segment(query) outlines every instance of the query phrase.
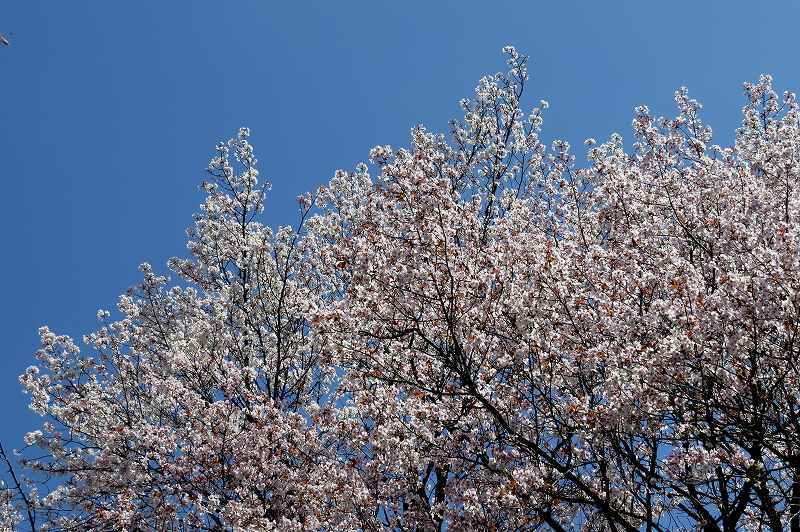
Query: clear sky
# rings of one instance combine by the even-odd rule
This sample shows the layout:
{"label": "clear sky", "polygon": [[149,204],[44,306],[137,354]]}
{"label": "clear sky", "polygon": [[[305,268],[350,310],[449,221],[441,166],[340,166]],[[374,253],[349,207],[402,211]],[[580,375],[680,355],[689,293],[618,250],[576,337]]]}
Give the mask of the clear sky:
{"label": "clear sky", "polygon": [[343,1],[53,1],[19,0],[0,2],[0,33],[9,35],[10,47],[0,47],[0,202],[2,304],[0,308],[0,439],[9,447],[20,447],[22,435],[36,424],[16,377],[32,362],[40,324],[78,338],[95,327],[97,308],[115,308],[116,298],[138,279],[137,264],[147,260],[163,273],[168,257],[185,254],[184,230],[201,199],[198,187],[213,146],[244,125],[251,127],[263,174],[274,182],[266,218],[271,225],[294,222],[295,196],[325,182],[337,168],[352,168],[376,144],[406,145],[410,127],[420,123],[441,131],[458,112],[457,100],[470,94],[480,76],[504,68],[501,46],[510,43],[531,56],[530,104],[544,98],[551,102],[544,126],[545,138],[565,138],[582,151],[581,140],[592,135],[600,140],[616,130],[628,138],[633,106],[646,103],[658,114],[673,113],[673,90],[687,84],[691,95],[703,101],[719,143],[730,143],[743,101],[740,83],[771,72],[779,89],[800,90],[799,43],[800,2],[736,1],[462,1],[347,2]]}

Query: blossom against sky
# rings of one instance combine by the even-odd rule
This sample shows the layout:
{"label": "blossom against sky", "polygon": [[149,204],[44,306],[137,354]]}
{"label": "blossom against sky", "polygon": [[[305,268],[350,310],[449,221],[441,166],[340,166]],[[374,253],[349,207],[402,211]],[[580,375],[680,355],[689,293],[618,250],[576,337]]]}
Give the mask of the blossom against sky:
{"label": "blossom against sky", "polygon": [[138,279],[137,265],[146,260],[162,273],[168,257],[185,254],[184,230],[202,197],[198,189],[212,146],[246,124],[260,148],[262,173],[275,184],[267,202],[266,220],[274,225],[293,221],[297,195],[326,181],[337,168],[352,168],[376,144],[406,145],[410,128],[421,122],[433,130],[444,130],[448,119],[459,114],[458,97],[470,95],[479,76],[505,67],[499,49],[509,42],[531,56],[531,97],[550,101],[544,139],[563,137],[576,147],[588,136],[602,140],[616,130],[629,139],[634,106],[645,103],[657,114],[673,113],[673,90],[684,84],[705,104],[705,118],[717,130],[728,136],[740,119],[741,83],[771,72],[778,90],[800,88],[794,27],[800,8],[794,3],[711,2],[617,3],[560,2],[534,3],[409,2],[388,4],[239,2],[235,8],[208,1],[173,3],[44,2],[34,0],[0,5],[0,33],[14,36],[10,46],[0,49],[0,115],[5,201],[0,213],[5,242],[1,271],[6,283],[3,309],[0,401],[6,406],[0,436],[12,448],[34,424],[16,377],[31,363],[41,323],[77,334],[95,327],[97,307],[113,308],[117,295]]}

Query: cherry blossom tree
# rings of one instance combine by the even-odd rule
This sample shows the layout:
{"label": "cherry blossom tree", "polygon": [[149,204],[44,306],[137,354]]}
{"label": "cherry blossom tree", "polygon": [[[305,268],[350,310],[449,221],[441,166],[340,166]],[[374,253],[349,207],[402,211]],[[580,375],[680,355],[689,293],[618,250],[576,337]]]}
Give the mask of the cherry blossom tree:
{"label": "cherry blossom tree", "polygon": [[[41,477],[58,481],[57,486],[41,498],[34,494],[34,508],[55,528],[252,528],[353,528],[358,522],[361,493],[349,470],[337,466],[339,455],[323,433],[308,423],[310,414],[325,417],[318,409],[332,378],[331,367],[319,364],[319,342],[312,339],[302,314],[318,291],[313,276],[302,273],[306,263],[297,231],[285,226],[274,233],[255,219],[262,209],[266,187],[258,185],[258,172],[246,129],[237,138],[220,146],[208,169],[213,179],[203,184],[207,197],[188,234],[191,259],[175,259],[169,264],[185,283],[171,287],[146,264],[142,264],[143,282],[118,300],[122,320],[110,321],[110,313],[101,309],[97,316],[105,325],[83,339],[93,354],[85,357],[71,338],[42,329],[38,363],[19,378],[31,396],[31,408],[48,418],[41,430],[27,434],[25,443],[44,451],[44,457],[24,460],[23,465]],[[311,207],[301,208],[301,223]]]}
{"label": "cherry blossom tree", "polygon": [[99,310],[100,330],[86,336],[83,352],[72,339],[42,328],[38,363],[19,378],[45,423],[26,437],[20,465],[26,476],[10,478],[0,502],[0,522],[56,529],[93,528],[343,530],[800,530],[800,355],[796,343],[800,326],[800,126],[794,93],[776,94],[769,75],[744,86],[747,101],[733,147],[718,147],[685,88],[676,91],[677,117],[654,117],[646,107],[636,108],[630,149],[617,134],[600,144],[587,139],[588,163],[579,166],[567,142],[540,139],[547,101],[526,111],[527,58],[507,46],[508,72],[483,78],[446,135],[415,127],[409,148],[374,147],[367,163],[335,174],[328,184],[298,198],[298,221],[273,232],[259,222],[267,187],[259,181],[248,129],[216,148],[200,214],[188,233],[190,258],[169,261],[176,283],[142,265],[143,282],[119,299],[117,320]]}

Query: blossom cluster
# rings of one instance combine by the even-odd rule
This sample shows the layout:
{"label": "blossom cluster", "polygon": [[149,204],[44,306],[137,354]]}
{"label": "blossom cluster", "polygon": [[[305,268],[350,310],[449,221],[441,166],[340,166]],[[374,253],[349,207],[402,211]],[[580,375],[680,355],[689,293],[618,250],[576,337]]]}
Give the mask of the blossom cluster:
{"label": "blossom cluster", "polygon": [[85,348],[43,326],[38,361],[19,378],[44,424],[26,436],[22,466],[37,478],[53,479],[41,496],[22,487],[0,491],[0,520],[19,522],[28,509],[50,528],[321,530],[800,530],[800,226],[800,122],[794,93],[778,96],[768,75],[744,86],[747,101],[733,147],[718,146],[685,87],[675,92],[676,117],[655,117],[645,105],[634,109],[632,149],[616,133],[604,142],[586,139],[588,164],[579,166],[568,142],[541,139],[547,100],[526,111],[523,96],[528,80],[526,56],[507,46],[508,72],[482,78],[446,135],[415,127],[408,148],[378,146],[352,171],[337,171],[326,186],[298,197],[299,221],[273,230],[258,221],[266,198],[247,128],[218,148],[202,188],[206,197],[188,233],[189,258],[169,261],[178,283],[142,264],[143,282],[120,298],[116,313],[97,311],[102,327],[84,338]]}

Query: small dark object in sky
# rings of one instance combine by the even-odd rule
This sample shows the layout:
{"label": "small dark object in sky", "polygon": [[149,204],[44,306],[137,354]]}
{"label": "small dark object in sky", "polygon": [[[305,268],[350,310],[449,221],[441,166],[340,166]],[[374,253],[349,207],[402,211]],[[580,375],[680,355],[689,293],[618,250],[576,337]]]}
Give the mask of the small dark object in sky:
{"label": "small dark object in sky", "polygon": [[10,44],[9,40],[2,34],[0,34],[0,44],[2,44],[6,46],[9,46]]}

